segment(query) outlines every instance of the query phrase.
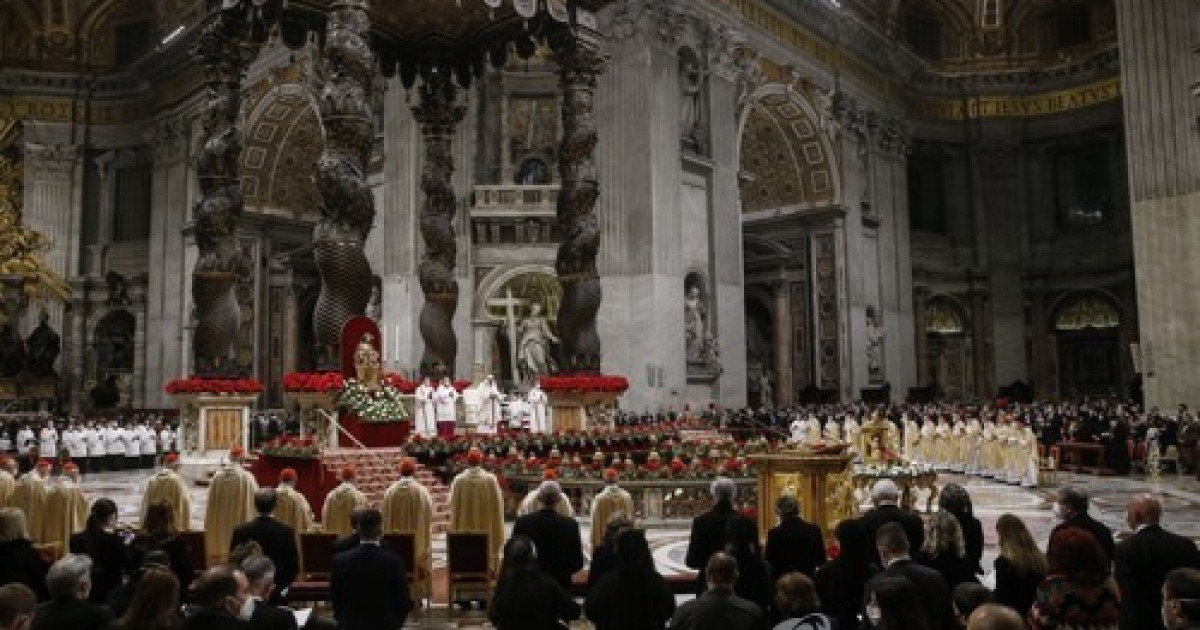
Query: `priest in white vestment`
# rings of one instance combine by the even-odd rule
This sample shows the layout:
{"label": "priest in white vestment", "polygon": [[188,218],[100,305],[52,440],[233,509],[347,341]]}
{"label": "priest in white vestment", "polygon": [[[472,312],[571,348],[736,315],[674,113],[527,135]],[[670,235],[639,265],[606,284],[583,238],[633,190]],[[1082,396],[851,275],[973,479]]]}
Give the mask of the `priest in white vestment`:
{"label": "priest in white vestment", "polygon": [[342,537],[352,534],[354,530],[350,520],[351,515],[356,509],[367,506],[367,497],[355,486],[356,470],[353,465],[348,465],[341,470],[341,484],[330,492],[326,497],[322,513],[322,531]]}
{"label": "priest in white vestment", "polygon": [[504,541],[504,512],[501,488],[495,475],[481,468],[484,454],[477,448],[473,448],[467,453],[468,468],[457,475],[452,482],[450,490],[450,532],[488,533],[491,552],[490,566],[493,572],[498,570],[500,554]]}
{"label": "priest in white vestment", "polygon": [[60,545],[60,549],[66,550],[71,536],[83,530],[88,516],[89,503],[84,496],[80,486],[79,467],[74,462],[68,461],[63,465],[63,474],[57,483],[49,485],[46,503],[47,514],[45,518],[46,542]]}
{"label": "priest in white vestment", "polygon": [[58,431],[54,428],[52,423],[46,423],[39,433],[39,444],[38,453],[40,458],[46,460],[50,461],[52,465],[58,461],[59,452],[58,447],[59,436]]}
{"label": "priest in white vestment", "polygon": [[553,430],[551,421],[548,397],[536,381],[526,395],[527,411],[529,415],[529,429],[531,433],[549,433]]}
{"label": "priest in white vestment", "polygon": [[252,474],[243,467],[244,449],[236,445],[230,452],[229,459],[214,476],[211,482],[204,523],[206,551],[210,566],[227,562],[233,529],[257,516],[252,500],[259,487]]}
{"label": "priest in white vestment", "polygon": [[47,485],[51,471],[51,465],[49,461],[44,459],[39,461],[34,469],[24,474],[19,480],[9,501],[9,507],[16,507],[24,512],[31,540],[36,543],[46,543],[49,532],[46,522],[48,490]]}
{"label": "priest in white vestment", "polygon": [[427,376],[414,391],[414,398],[416,410],[415,417],[415,432],[422,437],[433,437],[437,433],[434,397],[435,389]]}
{"label": "priest in white vestment", "polygon": [[437,424],[437,434],[441,437],[453,437],[457,420],[456,405],[459,395],[449,378],[444,378],[434,392],[434,399],[435,417]]}
{"label": "priest in white vestment", "polygon": [[629,492],[620,487],[617,482],[617,471],[610,468],[604,470],[605,487],[594,499],[591,512],[591,527],[590,540],[593,551],[603,543],[605,531],[608,524],[614,517],[622,516],[632,522],[635,517],[635,508],[633,500]]}
{"label": "priest in white vestment", "polygon": [[475,430],[480,433],[489,434],[496,434],[501,415],[500,392],[492,375],[487,375],[483,381],[475,390],[478,397],[476,415]]}
{"label": "priest in white vestment", "polygon": [[9,506],[9,502],[17,484],[17,476],[19,468],[16,461],[4,455],[0,455],[0,508]]}
{"label": "priest in white vestment", "polygon": [[294,488],[298,478],[296,470],[289,467],[282,470],[279,477],[279,483],[276,489],[277,503],[276,508],[272,515],[277,521],[292,528],[296,535],[298,548],[300,535],[313,529],[314,516],[307,498]]}

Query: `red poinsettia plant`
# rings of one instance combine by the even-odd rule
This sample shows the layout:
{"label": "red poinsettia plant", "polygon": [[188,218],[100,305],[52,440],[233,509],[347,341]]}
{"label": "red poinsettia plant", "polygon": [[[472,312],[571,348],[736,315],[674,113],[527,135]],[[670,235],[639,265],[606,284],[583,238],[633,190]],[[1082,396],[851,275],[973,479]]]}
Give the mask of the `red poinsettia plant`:
{"label": "red poinsettia plant", "polygon": [[622,376],[600,375],[561,375],[559,376],[544,376],[539,378],[539,384],[542,389],[548,392],[583,392],[622,393],[629,388],[629,380]]}
{"label": "red poinsettia plant", "polygon": [[227,395],[242,394],[257,394],[264,391],[263,384],[254,378],[239,379],[209,378],[193,376],[184,379],[175,379],[166,384],[164,389],[167,394],[223,394]]}
{"label": "red poinsettia plant", "polygon": [[282,382],[285,391],[292,392],[325,393],[339,391],[344,388],[345,380],[341,372],[292,372],[284,375]]}

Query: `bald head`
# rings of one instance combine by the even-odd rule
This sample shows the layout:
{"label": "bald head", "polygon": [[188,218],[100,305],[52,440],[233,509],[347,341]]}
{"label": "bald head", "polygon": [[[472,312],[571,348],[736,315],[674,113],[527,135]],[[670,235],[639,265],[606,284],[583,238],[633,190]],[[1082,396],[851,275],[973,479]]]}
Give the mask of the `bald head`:
{"label": "bald head", "polygon": [[1127,520],[1131,528],[1148,525],[1159,525],[1162,515],[1162,503],[1152,496],[1147,494],[1136,497],[1127,506]]}
{"label": "bald head", "polygon": [[984,604],[978,608],[971,615],[968,622],[967,630],[1026,630],[1026,624],[1019,614],[1011,608],[996,604]]}

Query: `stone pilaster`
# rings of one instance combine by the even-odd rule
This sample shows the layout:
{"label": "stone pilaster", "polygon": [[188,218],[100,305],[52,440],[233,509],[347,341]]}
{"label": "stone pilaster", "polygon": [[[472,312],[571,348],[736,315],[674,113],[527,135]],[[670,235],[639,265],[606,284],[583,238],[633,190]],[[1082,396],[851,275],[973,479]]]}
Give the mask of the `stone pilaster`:
{"label": "stone pilaster", "polygon": [[[66,279],[73,277],[79,271],[79,260],[83,169],[79,147],[68,144],[27,144],[24,161],[26,177],[23,204],[23,221],[27,228],[38,232],[50,239],[52,246],[43,255],[43,261],[49,270]],[[48,304],[52,327],[62,331],[64,313],[60,304]]]}
{"label": "stone pilaster", "polygon": [[770,283],[773,294],[773,306],[774,348],[775,398],[774,403],[778,406],[789,406],[794,402],[795,390],[792,362],[792,325],[790,291],[790,283],[783,279]]}
{"label": "stone pilaster", "polygon": [[1200,6],[1191,0],[1117,0],[1117,8],[1128,159],[1141,350],[1153,358],[1144,376],[1145,405],[1172,408],[1179,403],[1193,403],[1200,398],[1200,328],[1200,276],[1193,271],[1200,267],[1200,197],[1200,139],[1196,127],[1197,106],[1190,88],[1200,75],[1200,59],[1194,52]]}

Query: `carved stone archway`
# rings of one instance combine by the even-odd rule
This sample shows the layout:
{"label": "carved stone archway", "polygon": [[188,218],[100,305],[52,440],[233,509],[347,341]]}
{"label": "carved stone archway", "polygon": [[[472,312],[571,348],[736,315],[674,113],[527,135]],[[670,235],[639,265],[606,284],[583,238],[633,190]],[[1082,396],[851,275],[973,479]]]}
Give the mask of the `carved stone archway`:
{"label": "carved stone archway", "polygon": [[273,89],[257,102],[247,116],[247,133],[241,159],[242,169],[242,185],[246,210],[314,221],[318,218],[320,199],[316,181],[316,164],[325,144],[325,136],[313,94],[307,87],[296,84],[286,84]]}

